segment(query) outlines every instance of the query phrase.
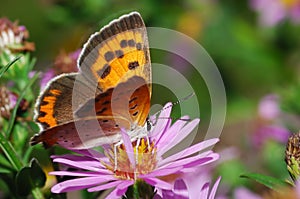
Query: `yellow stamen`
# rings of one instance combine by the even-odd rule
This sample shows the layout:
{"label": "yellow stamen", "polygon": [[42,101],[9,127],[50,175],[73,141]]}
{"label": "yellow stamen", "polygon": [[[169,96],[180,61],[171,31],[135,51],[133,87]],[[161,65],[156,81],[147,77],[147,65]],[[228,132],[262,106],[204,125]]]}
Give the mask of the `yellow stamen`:
{"label": "yellow stamen", "polygon": [[[105,164],[106,168],[114,172],[116,177],[122,179],[126,179],[137,180],[137,176],[140,174],[146,174],[152,171],[156,168],[157,163],[156,154],[156,147],[154,146],[154,142],[147,142],[147,139],[143,138],[139,140],[141,142],[135,141],[131,143],[134,149],[134,155],[136,163],[135,162],[135,167],[131,164],[126,151],[124,144],[117,146],[116,155],[114,152],[114,144],[110,150],[106,151],[105,155],[109,158],[110,164]],[[115,164],[115,157],[117,157],[117,164]],[[117,166],[115,171],[115,165]]]}

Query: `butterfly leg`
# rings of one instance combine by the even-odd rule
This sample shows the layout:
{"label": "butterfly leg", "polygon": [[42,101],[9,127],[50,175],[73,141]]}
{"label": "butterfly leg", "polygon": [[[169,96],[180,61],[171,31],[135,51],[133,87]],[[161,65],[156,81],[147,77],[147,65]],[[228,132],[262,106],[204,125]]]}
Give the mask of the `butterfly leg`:
{"label": "butterfly leg", "polygon": [[118,161],[117,155],[118,157],[117,152],[117,148],[124,143],[122,142],[124,141],[120,141],[115,144],[114,145],[114,165],[115,163],[114,167],[114,171],[118,170],[117,169],[118,163],[117,161]]}
{"label": "butterfly leg", "polygon": [[146,139],[148,148],[148,151],[150,151],[150,140],[148,136],[149,135],[146,135]]}
{"label": "butterfly leg", "polygon": [[138,164],[139,151],[138,150],[140,143],[142,138],[138,138],[136,144],[136,155],[135,153],[136,160],[136,164]]}

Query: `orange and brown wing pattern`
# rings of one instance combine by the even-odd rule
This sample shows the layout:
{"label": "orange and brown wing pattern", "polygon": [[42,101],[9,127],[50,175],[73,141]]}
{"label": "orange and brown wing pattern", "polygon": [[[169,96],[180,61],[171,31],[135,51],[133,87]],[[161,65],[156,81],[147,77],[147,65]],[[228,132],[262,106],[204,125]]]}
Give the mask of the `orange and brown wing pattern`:
{"label": "orange and brown wing pattern", "polygon": [[36,105],[35,120],[42,128],[40,134],[34,136],[31,141],[32,145],[42,142],[47,146],[58,144],[66,148],[88,148],[104,144],[116,142],[120,140],[120,128],[124,128],[128,130],[134,131],[135,125],[143,126],[149,113],[151,93],[151,72],[149,48],[148,40],[145,26],[140,14],[134,11],[115,20],[90,37],[89,41],[85,45],[78,62],[80,73],[67,74],[59,76],[49,83],[45,90],[40,95]]}
{"label": "orange and brown wing pattern", "polygon": [[98,83],[99,88],[104,92],[110,88],[114,88],[118,84],[125,81],[131,77],[135,76],[139,76],[144,78],[148,85],[150,94],[151,96],[151,73],[149,49],[148,39],[147,37],[146,28],[140,14],[136,12],[132,12],[131,14],[125,15],[118,19],[113,21],[98,32],[91,36],[84,48],[78,63],[81,71],[88,78],[94,78]]}
{"label": "orange and brown wing pattern", "polygon": [[[73,121],[73,112],[81,105],[89,99],[95,96],[95,90],[92,89],[88,81],[78,73],[72,73],[70,74],[65,74],[58,76],[52,80],[41,94],[38,99],[35,108],[35,121],[41,125],[42,129],[46,129],[68,122]],[[76,80],[78,82],[75,84]]]}
{"label": "orange and brown wing pattern", "polygon": [[41,125],[43,129],[51,128],[67,121],[71,121],[73,117],[72,112],[72,108],[70,103],[64,103],[72,99],[72,92],[74,84],[75,74],[65,76],[59,76],[49,83],[45,90],[42,92],[37,101],[35,109],[35,121]]}

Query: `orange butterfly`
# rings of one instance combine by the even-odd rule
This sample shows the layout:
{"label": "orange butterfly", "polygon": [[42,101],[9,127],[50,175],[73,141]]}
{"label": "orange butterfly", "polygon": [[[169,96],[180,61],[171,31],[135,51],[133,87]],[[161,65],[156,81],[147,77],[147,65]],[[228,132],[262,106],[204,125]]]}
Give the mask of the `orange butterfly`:
{"label": "orange butterfly", "polygon": [[79,72],[61,75],[54,78],[40,95],[36,104],[35,115],[35,120],[41,128],[41,132],[33,136],[31,140],[32,145],[42,142],[47,147],[57,144],[63,147],[71,149],[84,149],[105,144],[110,144],[115,143],[121,140],[120,130],[125,129],[131,138],[135,138],[147,134],[147,129],[146,120],[150,109],[151,87],[151,71],[149,47],[146,28],[140,14],[136,12],[133,12],[113,21],[91,36],[88,41],[84,46],[78,61]]}

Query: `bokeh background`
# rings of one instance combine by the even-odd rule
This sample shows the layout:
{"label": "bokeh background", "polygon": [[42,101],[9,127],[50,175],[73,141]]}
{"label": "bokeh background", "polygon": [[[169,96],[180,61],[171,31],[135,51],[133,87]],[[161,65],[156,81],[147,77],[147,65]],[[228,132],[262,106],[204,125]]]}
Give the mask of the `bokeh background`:
{"label": "bokeh background", "polygon": [[[279,127],[289,132],[297,132],[299,127],[299,108],[298,99],[300,64],[300,2],[296,0],[180,0],[146,0],[142,1],[130,0],[73,0],[30,0],[22,1],[0,0],[0,17],[7,17],[12,21],[17,20],[29,30],[30,40],[36,44],[36,50],[32,55],[37,58],[36,70],[46,71],[53,66],[58,55],[62,52],[68,53],[80,49],[91,33],[96,31],[113,19],[131,11],[140,11],[147,26],[162,27],[179,31],[199,42],[209,54],[217,65],[225,84],[227,99],[227,112],[226,121],[217,150],[224,155],[224,159],[217,168],[217,175],[223,175],[221,191],[234,195],[237,188],[243,187],[262,195],[266,189],[248,180],[242,179],[238,176],[245,171],[260,172],[280,178],[288,178],[288,174],[285,168],[284,157],[285,142],[288,138],[277,139],[274,129],[260,130],[266,126]],[[169,65],[184,74],[196,90],[201,112],[201,123],[197,139],[203,137],[201,131],[205,132],[210,119],[210,100],[206,85],[201,78],[193,73],[193,67],[180,57],[163,52],[152,50],[151,55],[152,61]],[[159,87],[154,87],[152,102],[163,104],[168,101],[176,102],[178,99],[171,93]],[[175,112],[179,106],[175,108],[174,118],[181,116]],[[274,141],[264,142],[265,137],[269,138]],[[190,46],[184,46],[188,51]],[[179,42],[178,46],[183,47]]]}

